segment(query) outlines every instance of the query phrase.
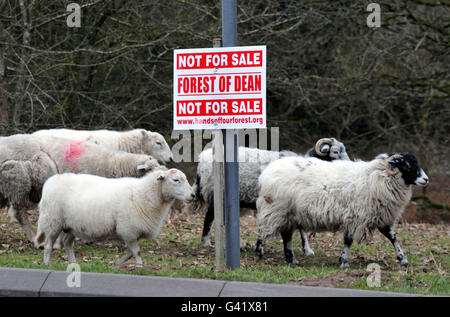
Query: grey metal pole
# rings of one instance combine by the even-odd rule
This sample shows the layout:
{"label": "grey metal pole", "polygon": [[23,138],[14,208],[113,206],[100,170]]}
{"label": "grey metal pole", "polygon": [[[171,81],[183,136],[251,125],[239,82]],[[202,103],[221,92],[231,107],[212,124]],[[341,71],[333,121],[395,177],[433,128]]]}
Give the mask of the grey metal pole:
{"label": "grey metal pole", "polygon": [[222,43],[223,47],[237,46],[237,11],[236,0],[222,0]]}
{"label": "grey metal pole", "polygon": [[[228,130],[226,134],[224,145],[225,161],[224,167],[225,189],[225,220],[226,242],[226,267],[232,269],[240,268],[240,248],[239,197],[239,176],[238,153],[238,138],[237,129],[232,131]],[[222,47],[237,46],[237,11],[236,0],[222,0]]]}

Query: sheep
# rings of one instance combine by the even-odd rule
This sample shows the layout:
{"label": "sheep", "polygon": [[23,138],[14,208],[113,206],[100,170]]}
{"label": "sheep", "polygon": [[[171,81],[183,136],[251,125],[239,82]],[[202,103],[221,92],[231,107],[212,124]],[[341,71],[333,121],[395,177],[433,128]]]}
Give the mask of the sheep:
{"label": "sheep", "polygon": [[350,159],[346,151],[344,144],[340,142],[334,138],[324,138],[317,141],[315,147],[309,149],[305,155],[307,157],[315,157],[325,161],[342,160],[348,160]]}
{"label": "sheep", "polygon": [[27,217],[26,210],[35,208],[41,196],[42,186],[50,176],[67,172],[82,173],[114,178],[127,176],[134,177],[141,177],[147,172],[159,166],[158,162],[150,155],[111,151],[89,142],[75,141],[48,136],[26,135],[14,135],[0,139],[0,193],[10,205],[11,210],[24,230],[28,238],[32,240],[34,236],[34,231]]}
{"label": "sheep", "polygon": [[260,193],[256,203],[259,234],[255,250],[257,258],[262,259],[264,243],[266,239],[280,233],[283,239],[285,260],[291,264],[298,264],[293,252],[292,241],[293,232],[297,229],[314,232],[327,231],[343,231],[345,248],[339,260],[341,269],[349,267],[348,255],[353,239],[359,242],[370,237],[376,228],[390,240],[395,247],[397,258],[402,266],[407,266],[408,262],[397,239],[393,226],[399,219],[412,195],[412,185],[425,186],[428,182],[428,178],[415,157],[408,153],[392,153],[380,155],[371,161],[355,161],[337,160],[332,162],[324,161],[314,158],[290,157],[273,162],[259,176]]}
{"label": "sheep", "polygon": [[111,150],[118,151],[122,151],[131,153],[152,155],[153,157],[162,162],[166,162],[173,161],[173,155],[167,143],[162,135],[156,132],[153,132],[142,129],[136,129],[129,131],[122,132],[106,130],[94,130],[90,131],[84,130],[58,129],[51,129],[47,130],[40,130],[33,133],[33,135],[42,135],[59,137],[78,141],[91,142],[105,147]]}
{"label": "sheep", "polygon": [[[256,209],[256,200],[258,196],[258,178],[261,172],[267,164],[282,157],[293,156],[299,155],[290,151],[283,151],[279,152],[239,147],[239,167],[240,189],[240,206],[246,208]],[[194,210],[198,210],[201,208],[207,208],[204,223],[202,235],[202,242],[204,246],[211,246],[210,235],[212,223],[214,219],[214,206],[212,170],[212,149],[206,149],[199,156],[199,162],[197,170],[197,176],[194,188],[197,194],[194,204]],[[317,157],[327,160],[342,159],[349,159],[343,144],[333,138],[319,139],[314,147]],[[303,250],[306,255],[314,255],[313,251],[309,246],[308,240],[306,234],[302,231]],[[338,146],[338,152],[336,156],[334,152]],[[313,155],[310,150],[307,155]],[[241,245],[245,244],[241,240]],[[333,148],[333,152],[329,151]]]}
{"label": "sheep", "polygon": [[93,241],[111,237],[118,237],[126,243],[128,250],[127,254],[119,259],[115,264],[121,264],[133,256],[138,264],[143,264],[139,252],[138,239],[143,238],[157,238],[167,218],[172,205],[176,199],[188,202],[192,200],[195,196],[192,188],[189,184],[184,173],[176,169],[165,170],[157,169],[141,178],[124,178],[110,179],[92,175],[67,173],[53,176],[47,180],[43,188],[42,198],[39,204],[39,216],[37,234],[34,241],[37,247],[44,245],[44,263],[49,264],[54,241],[63,230],[66,234],[64,243],[69,263],[76,263],[75,255],[73,249],[74,238],[78,237],[84,240]]}

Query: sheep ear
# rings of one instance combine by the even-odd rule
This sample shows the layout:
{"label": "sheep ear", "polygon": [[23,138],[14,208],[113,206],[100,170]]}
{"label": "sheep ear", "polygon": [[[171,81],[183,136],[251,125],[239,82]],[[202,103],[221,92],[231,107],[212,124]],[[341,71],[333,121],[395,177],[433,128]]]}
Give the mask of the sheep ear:
{"label": "sheep ear", "polygon": [[159,176],[158,176],[157,180],[160,181],[165,179],[165,176],[161,175]]}
{"label": "sheep ear", "polygon": [[321,153],[328,153],[330,150],[330,145],[326,144],[322,146],[320,150]]}
{"label": "sheep ear", "polygon": [[149,138],[149,136],[148,131],[144,130],[141,130],[141,132],[144,138]]}

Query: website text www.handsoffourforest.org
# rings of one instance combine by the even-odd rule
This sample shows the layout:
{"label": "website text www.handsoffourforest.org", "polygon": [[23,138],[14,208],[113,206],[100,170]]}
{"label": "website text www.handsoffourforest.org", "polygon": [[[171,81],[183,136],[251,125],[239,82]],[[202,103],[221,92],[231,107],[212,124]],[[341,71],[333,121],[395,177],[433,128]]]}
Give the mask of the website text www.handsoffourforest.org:
{"label": "website text www.handsoffourforest.org", "polygon": [[263,118],[259,117],[259,118],[252,117],[248,116],[250,117],[226,117],[210,118],[200,119],[196,118],[190,119],[177,119],[177,123],[180,125],[189,124],[205,124],[207,125],[212,124],[210,125],[219,124],[237,124],[242,123],[240,124],[254,123],[263,124]]}

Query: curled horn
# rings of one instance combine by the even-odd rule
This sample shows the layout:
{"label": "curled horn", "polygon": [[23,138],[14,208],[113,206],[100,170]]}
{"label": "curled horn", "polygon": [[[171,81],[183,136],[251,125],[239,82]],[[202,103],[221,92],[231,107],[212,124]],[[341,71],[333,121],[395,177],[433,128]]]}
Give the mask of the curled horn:
{"label": "curled horn", "polygon": [[320,150],[322,146],[322,145],[327,144],[331,146],[332,142],[333,142],[331,138],[323,138],[318,140],[315,146],[315,152],[320,156],[325,156],[328,154],[326,153],[322,153]]}
{"label": "curled horn", "polygon": [[394,154],[396,155],[393,155],[388,158],[388,162],[386,170],[388,175],[391,176],[395,176],[399,174],[401,172],[397,169],[396,171],[392,171],[390,167],[390,164],[393,160],[402,158],[403,156],[398,154]]}

